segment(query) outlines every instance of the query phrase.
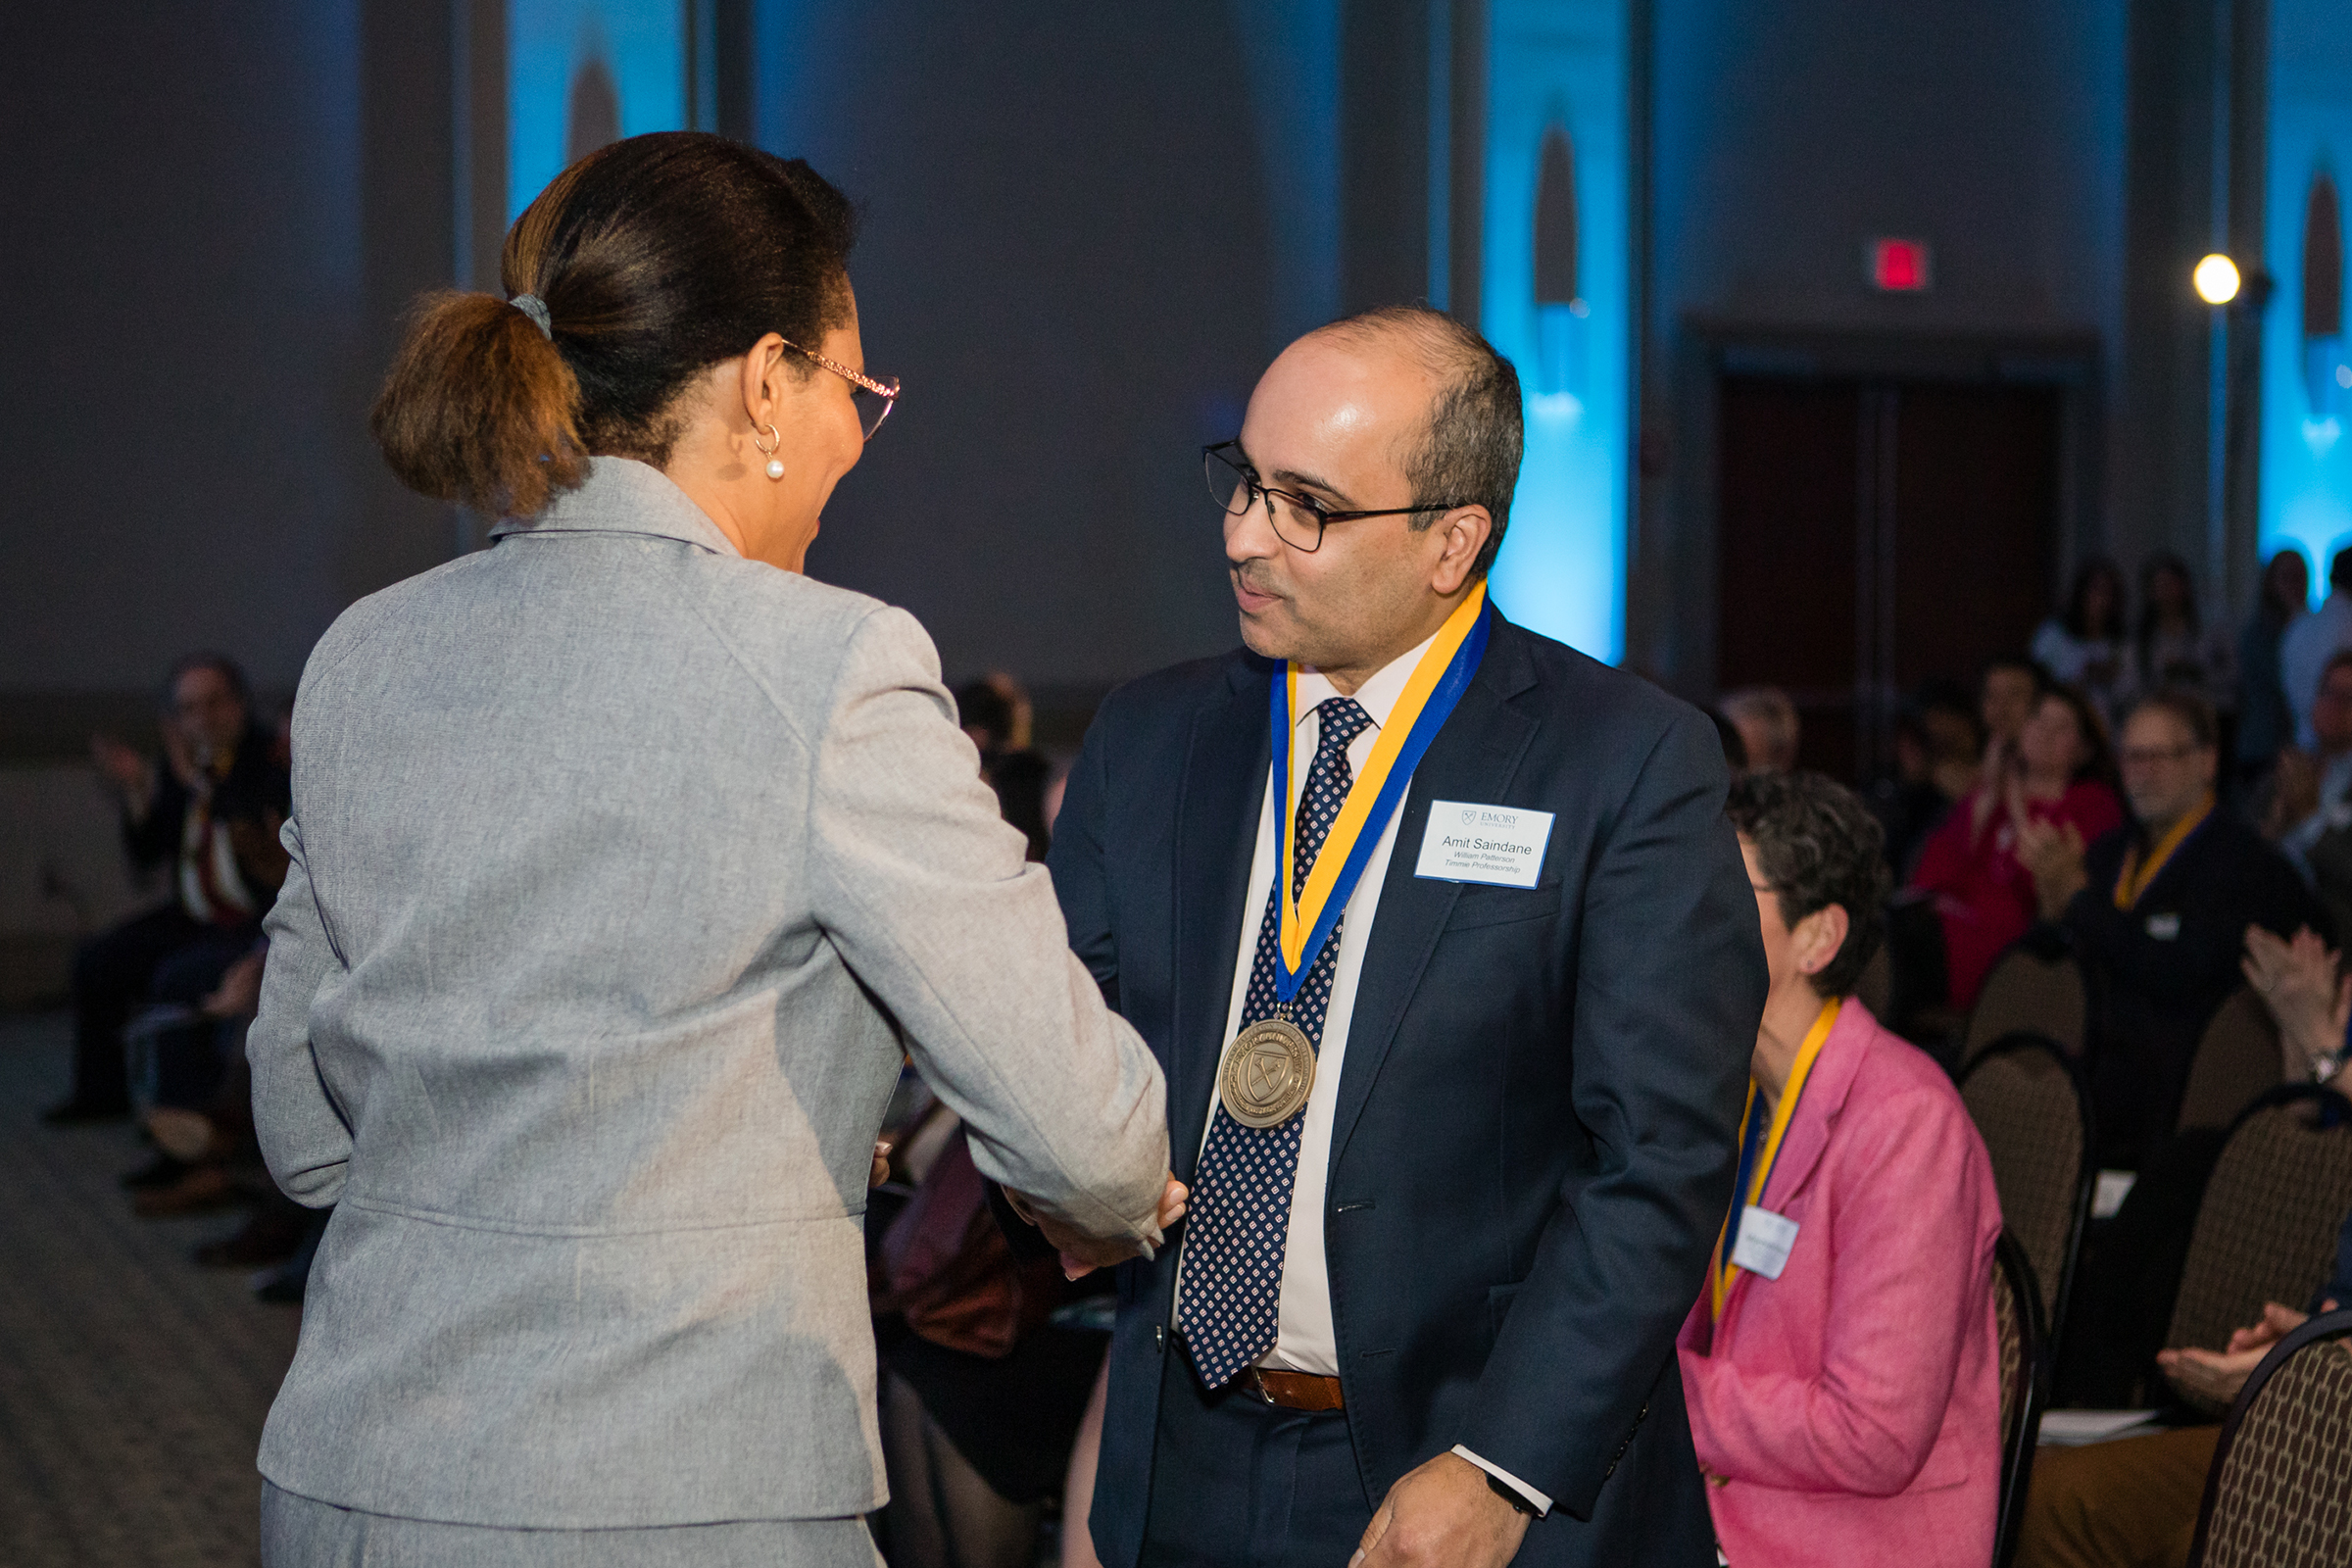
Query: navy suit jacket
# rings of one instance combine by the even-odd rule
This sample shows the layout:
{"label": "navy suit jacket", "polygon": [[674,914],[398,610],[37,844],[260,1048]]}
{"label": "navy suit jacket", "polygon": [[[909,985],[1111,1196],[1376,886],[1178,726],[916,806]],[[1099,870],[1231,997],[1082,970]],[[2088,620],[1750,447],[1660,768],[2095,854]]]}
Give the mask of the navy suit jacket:
{"label": "navy suit jacket", "polygon": [[[1724,807],[1727,775],[1715,727],[1688,704],[1497,617],[1480,668],[1412,777],[1362,971],[1334,1123],[1325,1250],[1347,1414],[1368,1507],[1408,1470],[1460,1443],[1552,1496],[1553,1514],[1531,1525],[1519,1563],[1714,1563],[1710,1530],[1676,1370],[1674,1337],[1697,1293],[1733,1189],[1736,1131],[1767,983],[1752,895]],[[1070,778],[1050,859],[1075,949],[1164,1065],[1175,1174],[1192,1179],[1223,1040],[1269,757],[1268,662],[1239,652],[1149,675],[1106,698]],[[1149,1506],[1188,1506],[1152,1489],[1158,1402],[1178,1249],[1122,1266],[1093,1533],[1106,1568],[1137,1563]],[[1556,814],[1536,888],[1425,881],[1414,871],[1432,799],[1537,808]]]}

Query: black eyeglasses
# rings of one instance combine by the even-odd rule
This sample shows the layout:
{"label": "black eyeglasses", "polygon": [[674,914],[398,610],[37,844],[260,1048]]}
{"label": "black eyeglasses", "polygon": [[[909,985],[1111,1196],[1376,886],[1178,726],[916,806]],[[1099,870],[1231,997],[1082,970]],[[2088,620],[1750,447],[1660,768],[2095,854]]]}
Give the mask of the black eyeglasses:
{"label": "black eyeglasses", "polygon": [[1202,448],[1203,474],[1212,499],[1228,515],[1243,515],[1262,498],[1267,504],[1269,520],[1280,539],[1305,554],[1319,549],[1324,529],[1333,523],[1378,516],[1446,512],[1471,503],[1451,502],[1384,509],[1330,511],[1309,497],[1264,485],[1248,464],[1238,441],[1227,441]]}

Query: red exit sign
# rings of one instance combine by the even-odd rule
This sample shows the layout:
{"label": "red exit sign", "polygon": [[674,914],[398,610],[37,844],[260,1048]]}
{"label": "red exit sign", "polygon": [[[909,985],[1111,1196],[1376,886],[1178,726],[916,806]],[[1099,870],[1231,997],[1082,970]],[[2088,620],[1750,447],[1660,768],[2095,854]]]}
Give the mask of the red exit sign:
{"label": "red exit sign", "polygon": [[1921,239],[1880,237],[1867,242],[1866,257],[1870,280],[1877,289],[1887,292],[1920,292],[1930,288],[1932,277],[1931,246]]}

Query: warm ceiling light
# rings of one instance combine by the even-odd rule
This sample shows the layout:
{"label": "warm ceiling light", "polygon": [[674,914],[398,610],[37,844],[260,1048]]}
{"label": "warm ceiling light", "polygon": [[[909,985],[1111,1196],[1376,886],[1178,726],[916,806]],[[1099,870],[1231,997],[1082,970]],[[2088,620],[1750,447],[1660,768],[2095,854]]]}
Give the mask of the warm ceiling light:
{"label": "warm ceiling light", "polygon": [[2208,305],[2221,306],[2229,304],[2238,294],[2241,280],[2238,270],[2229,257],[2215,252],[2202,259],[2193,270],[2192,281],[2197,293]]}

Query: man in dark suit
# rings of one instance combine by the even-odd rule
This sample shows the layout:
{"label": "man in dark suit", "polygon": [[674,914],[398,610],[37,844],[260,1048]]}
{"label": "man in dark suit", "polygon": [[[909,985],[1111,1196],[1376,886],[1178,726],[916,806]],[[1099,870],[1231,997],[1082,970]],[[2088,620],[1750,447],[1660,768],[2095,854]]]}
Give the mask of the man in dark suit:
{"label": "man in dark suit", "polygon": [[1410,308],[1351,318],[1293,344],[1257,385],[1240,438],[1206,454],[1247,651],[1162,671],[1106,700],[1070,780],[1050,861],[1077,950],[1166,1067],[1175,1172],[1193,1191],[1181,1246],[1123,1265],[1092,1533],[1107,1568],[1177,1562],[1438,1563],[1712,1564],[1714,1553],[1675,1365],[1674,1333],[1700,1289],[1731,1192],[1735,1131],[1766,981],[1751,894],[1723,809],[1727,773],[1707,717],[1642,682],[1508,623],[1484,603],[1485,577],[1506,523],[1522,445],[1517,376],[1480,337],[1436,312]]}

